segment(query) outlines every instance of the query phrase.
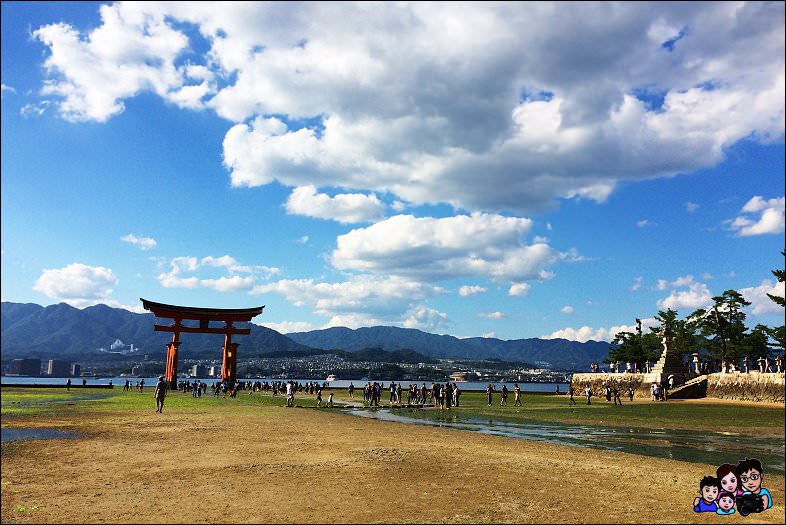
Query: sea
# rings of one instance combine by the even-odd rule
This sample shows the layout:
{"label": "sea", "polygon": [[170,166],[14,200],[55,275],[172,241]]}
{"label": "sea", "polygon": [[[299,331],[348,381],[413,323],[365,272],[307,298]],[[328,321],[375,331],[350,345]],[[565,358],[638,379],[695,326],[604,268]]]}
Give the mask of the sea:
{"label": "sea", "polygon": [[[132,387],[143,379],[146,386],[155,386],[158,377],[132,377],[118,376],[116,377],[71,377],[72,386],[81,385],[82,379],[86,379],[88,385],[109,385],[111,380],[112,385],[121,388],[128,379]],[[60,384],[64,386],[68,378],[44,376],[39,377],[1,376],[0,381],[3,385],[45,385]],[[566,393],[569,383],[541,382],[517,382],[523,392],[532,392],[555,393],[559,387],[559,393]],[[301,383],[316,382],[332,388],[348,388],[352,383],[357,389],[365,385],[366,381],[356,380],[345,380],[339,379],[329,382],[323,380],[294,378],[293,380]],[[489,382],[475,382],[467,381],[454,383],[463,391],[486,391]],[[261,382],[288,381],[290,379],[273,378],[237,378],[241,381]],[[515,382],[492,382],[496,391],[500,391],[504,384],[511,391]],[[204,376],[203,378],[188,378],[188,381],[201,380],[209,385],[220,380]],[[424,381],[411,381],[403,380],[394,382],[401,384],[404,389],[413,383],[421,385]],[[393,380],[372,378],[370,382],[380,382],[388,387]],[[432,381],[425,381],[427,386],[431,385]],[[178,380],[186,380],[185,377]]]}

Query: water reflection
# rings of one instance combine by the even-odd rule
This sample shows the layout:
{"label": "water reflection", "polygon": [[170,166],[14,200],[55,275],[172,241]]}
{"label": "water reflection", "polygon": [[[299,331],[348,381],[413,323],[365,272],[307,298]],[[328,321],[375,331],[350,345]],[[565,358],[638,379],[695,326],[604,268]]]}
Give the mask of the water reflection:
{"label": "water reflection", "polygon": [[558,444],[619,451],[689,462],[712,464],[735,463],[746,457],[754,457],[761,460],[767,471],[784,474],[784,438],[741,435],[729,432],[699,432],[688,430],[654,429],[634,427],[610,427],[504,420],[467,417],[431,410],[404,410],[397,412],[377,410],[348,410],[349,414],[381,420],[459,429],[489,434]]}

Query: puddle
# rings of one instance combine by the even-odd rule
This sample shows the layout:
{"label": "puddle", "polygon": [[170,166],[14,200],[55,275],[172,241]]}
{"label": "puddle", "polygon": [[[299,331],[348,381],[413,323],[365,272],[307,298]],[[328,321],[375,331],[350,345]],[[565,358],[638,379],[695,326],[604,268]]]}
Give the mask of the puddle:
{"label": "puddle", "polygon": [[52,429],[35,429],[13,428],[2,428],[0,431],[0,441],[5,442],[28,440],[45,439],[75,438],[80,437],[80,434]]}
{"label": "puddle", "polygon": [[502,420],[496,419],[464,417],[438,411],[408,410],[397,412],[374,410],[347,410],[348,414],[387,421],[451,428],[542,442],[625,452],[688,462],[718,465],[725,463],[735,464],[746,457],[759,459],[767,471],[784,475],[784,438],[748,436],[726,432],[699,432],[687,430],[653,429],[637,427],[605,427]]}

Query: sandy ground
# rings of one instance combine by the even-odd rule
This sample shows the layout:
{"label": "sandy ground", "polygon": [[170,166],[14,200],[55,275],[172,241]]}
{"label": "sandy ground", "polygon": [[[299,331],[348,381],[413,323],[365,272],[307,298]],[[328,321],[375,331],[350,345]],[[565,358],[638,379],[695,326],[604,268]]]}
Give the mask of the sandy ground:
{"label": "sandy ground", "polygon": [[732,523],[784,523],[784,476],[767,475],[765,486],[771,491],[776,506],[764,513],[747,517],[694,514],[690,508],[701,478],[714,473],[714,467],[627,454],[540,443],[455,430],[390,423],[338,414],[327,409],[268,407],[258,413],[239,412],[229,405],[221,414],[166,410],[164,414],[111,412],[62,414],[54,418],[13,418],[13,427],[56,427],[85,434],[83,438],[15,442],[2,444],[2,523],[10,523],[428,523]]}

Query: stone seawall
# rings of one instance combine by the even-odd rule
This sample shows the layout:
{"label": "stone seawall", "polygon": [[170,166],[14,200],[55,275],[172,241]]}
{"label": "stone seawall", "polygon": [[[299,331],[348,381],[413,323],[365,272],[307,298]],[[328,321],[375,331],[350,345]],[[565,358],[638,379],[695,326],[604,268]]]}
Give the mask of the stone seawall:
{"label": "stone seawall", "polygon": [[772,402],[785,403],[786,383],[784,373],[767,373],[753,372],[747,373],[736,372],[732,373],[717,373],[708,375],[707,396],[724,399],[764,402]]}
{"label": "stone seawall", "polygon": [[[786,381],[783,373],[735,372],[733,373],[716,373],[708,375],[707,388],[707,397],[736,400],[763,402],[786,402]],[[584,397],[585,389],[588,384],[596,397],[603,397],[605,384],[616,384],[621,393],[623,400],[627,399],[628,387],[633,386],[636,398],[650,399],[650,383],[644,381],[646,374],[635,374],[627,373],[615,374],[579,373],[573,374],[572,381],[576,397]]]}
{"label": "stone seawall", "polygon": [[585,388],[589,385],[595,397],[603,397],[606,384],[612,385],[616,384],[621,396],[623,400],[628,400],[628,390],[631,385],[634,389],[634,399],[643,397],[650,398],[649,384],[643,384],[644,374],[634,373],[580,373],[578,374],[573,374],[571,383],[575,390],[575,397],[579,398],[585,396]]}

